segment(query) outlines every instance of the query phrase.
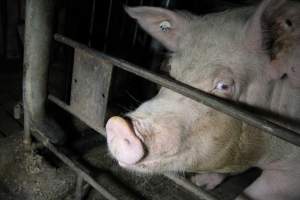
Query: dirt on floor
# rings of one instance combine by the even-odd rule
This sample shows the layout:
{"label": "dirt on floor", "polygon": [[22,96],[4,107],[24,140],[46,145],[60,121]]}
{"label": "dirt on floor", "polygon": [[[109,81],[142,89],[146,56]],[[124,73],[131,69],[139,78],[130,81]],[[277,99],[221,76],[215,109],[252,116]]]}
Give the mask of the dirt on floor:
{"label": "dirt on floor", "polygon": [[[37,152],[37,148],[28,149],[24,144],[22,138],[23,132],[0,139],[0,200],[73,200],[75,192],[76,176],[70,169],[58,160],[50,158],[48,153],[45,158],[41,152]],[[180,186],[161,175],[147,175],[131,172],[120,168],[116,162],[109,155],[105,141],[102,141],[95,147],[91,149],[81,157],[77,157],[89,170],[91,174],[99,183],[104,188],[120,200],[162,200],[198,200],[200,199]],[[212,191],[215,196],[223,200],[229,200],[234,198],[258,173],[249,172],[240,176],[231,177],[223,184]],[[83,193],[85,200],[105,200],[105,198],[84,182]]]}
{"label": "dirt on floor", "polygon": [[43,157],[37,154],[31,149],[27,149],[23,142],[21,133],[4,138],[0,138],[0,199],[25,200],[58,200],[67,198],[74,189],[76,181],[76,176],[73,172],[63,165],[58,167],[56,167],[47,162]]}

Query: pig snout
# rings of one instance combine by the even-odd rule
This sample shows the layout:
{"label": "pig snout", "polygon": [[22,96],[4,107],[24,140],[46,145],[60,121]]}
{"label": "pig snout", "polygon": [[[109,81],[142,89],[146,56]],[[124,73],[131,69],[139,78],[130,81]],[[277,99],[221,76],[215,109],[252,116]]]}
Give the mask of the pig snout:
{"label": "pig snout", "polygon": [[143,158],[145,153],[142,142],[136,135],[134,131],[130,122],[120,117],[115,116],[109,119],[106,125],[107,141],[108,147],[111,153],[117,160],[121,166],[133,165],[138,162]]}

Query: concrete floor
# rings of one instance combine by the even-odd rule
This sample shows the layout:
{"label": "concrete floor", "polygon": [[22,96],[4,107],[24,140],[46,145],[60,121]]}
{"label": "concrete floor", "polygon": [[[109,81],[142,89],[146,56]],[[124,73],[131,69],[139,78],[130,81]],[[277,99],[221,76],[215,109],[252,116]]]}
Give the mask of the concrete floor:
{"label": "concrete floor", "polygon": [[42,156],[38,154],[32,149],[28,149],[23,143],[23,123],[22,119],[16,120],[14,117],[14,106],[22,100],[22,71],[19,63],[12,61],[1,65],[0,72],[0,199],[25,200],[45,200],[64,199],[69,198],[71,191],[74,190],[76,177],[74,173],[65,166],[55,167],[49,163]]}

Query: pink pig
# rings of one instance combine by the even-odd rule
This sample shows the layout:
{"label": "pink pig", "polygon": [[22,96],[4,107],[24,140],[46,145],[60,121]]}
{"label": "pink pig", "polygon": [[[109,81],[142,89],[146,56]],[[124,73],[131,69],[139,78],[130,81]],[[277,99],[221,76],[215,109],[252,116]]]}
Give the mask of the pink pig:
{"label": "pink pig", "polygon": [[[161,8],[145,7],[125,8],[129,15],[138,21],[142,28],[159,41],[173,53],[170,62],[170,75],[176,79],[206,92],[272,112],[286,118],[290,118],[300,124],[300,4],[278,0],[264,0],[257,9],[253,7],[242,8],[203,16],[196,16],[183,12],[175,12]],[[263,132],[258,129],[165,88],[162,88],[157,96],[143,104],[134,111],[127,114],[128,119],[113,116],[106,124],[108,149],[121,166],[129,170],[147,173],[182,172],[191,172],[200,173],[191,179],[198,185],[207,185],[210,189],[219,184],[227,174],[236,174],[255,166],[263,170],[263,174],[236,199],[266,200],[300,200],[300,148]]]}

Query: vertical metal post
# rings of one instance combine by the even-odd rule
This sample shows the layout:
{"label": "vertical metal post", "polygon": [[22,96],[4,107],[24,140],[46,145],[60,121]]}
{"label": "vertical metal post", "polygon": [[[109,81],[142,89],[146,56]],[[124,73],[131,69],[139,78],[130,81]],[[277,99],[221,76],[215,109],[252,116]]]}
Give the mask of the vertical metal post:
{"label": "vertical metal post", "polygon": [[83,187],[83,181],[84,181],[82,177],[80,176],[77,177],[76,187],[75,200],[82,200],[83,196],[83,191],[82,193]]}
{"label": "vertical metal post", "polygon": [[47,85],[48,69],[50,54],[50,47],[52,39],[52,25],[55,0],[27,0],[26,5],[25,34],[24,57],[24,66],[23,89],[24,117],[24,128],[25,136],[24,141],[27,145],[31,143],[30,129],[31,123],[39,123],[45,116],[45,104],[47,96]]}
{"label": "vertical metal post", "polygon": [[88,43],[88,47],[90,47],[91,49],[92,45],[91,47],[92,43],[92,38],[94,30],[95,16],[96,0],[93,0],[92,4],[92,8],[90,21],[89,34]]}

